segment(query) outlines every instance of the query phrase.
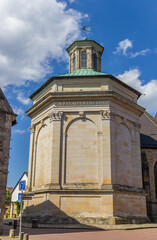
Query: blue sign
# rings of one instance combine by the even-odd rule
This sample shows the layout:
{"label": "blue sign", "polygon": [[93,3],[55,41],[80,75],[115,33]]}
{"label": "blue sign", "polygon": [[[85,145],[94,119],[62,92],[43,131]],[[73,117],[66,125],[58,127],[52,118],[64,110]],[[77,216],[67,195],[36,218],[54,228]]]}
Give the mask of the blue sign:
{"label": "blue sign", "polygon": [[22,193],[19,193],[18,196],[18,202],[22,202]]}
{"label": "blue sign", "polygon": [[19,190],[25,190],[26,188],[26,181],[20,181],[19,186]]}

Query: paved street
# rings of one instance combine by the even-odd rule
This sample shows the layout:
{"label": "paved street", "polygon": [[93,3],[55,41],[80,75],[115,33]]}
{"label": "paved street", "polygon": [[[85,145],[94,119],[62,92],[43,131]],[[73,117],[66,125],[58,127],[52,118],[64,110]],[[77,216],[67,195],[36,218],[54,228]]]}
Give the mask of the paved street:
{"label": "paved street", "polygon": [[[140,240],[157,240],[157,228],[142,229],[132,230],[114,230],[108,231],[96,230],[98,231],[83,229],[85,230],[79,229],[41,229],[23,228],[24,233],[29,233],[30,237],[30,240],[89,240]],[[7,236],[9,228],[5,226],[5,233]],[[5,237],[0,237],[1,240],[6,239],[10,239]]]}

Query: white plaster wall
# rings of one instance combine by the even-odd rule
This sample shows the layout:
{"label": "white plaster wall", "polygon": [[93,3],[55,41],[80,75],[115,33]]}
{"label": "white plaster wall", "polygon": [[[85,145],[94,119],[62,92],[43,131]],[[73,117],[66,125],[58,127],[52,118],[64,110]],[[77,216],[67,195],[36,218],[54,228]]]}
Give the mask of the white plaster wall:
{"label": "white plaster wall", "polygon": [[[14,202],[18,201],[18,195],[21,191],[19,189],[19,184],[18,184],[12,194],[12,202]],[[27,182],[28,178],[26,174],[24,174],[24,175],[20,181],[26,181],[26,185],[27,187]]]}

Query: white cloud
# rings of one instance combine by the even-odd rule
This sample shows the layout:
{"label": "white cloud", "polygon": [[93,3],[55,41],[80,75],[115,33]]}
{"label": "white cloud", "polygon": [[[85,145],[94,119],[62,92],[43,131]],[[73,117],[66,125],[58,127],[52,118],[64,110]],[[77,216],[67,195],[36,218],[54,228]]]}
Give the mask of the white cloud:
{"label": "white cloud", "polygon": [[24,110],[15,106],[11,107],[13,108],[14,113],[18,115],[21,119],[22,120],[23,119],[25,114]]}
{"label": "white cloud", "polygon": [[139,98],[138,102],[141,106],[145,107],[148,112],[152,114],[155,114],[157,111],[157,89],[157,80],[155,79],[149,81],[148,83],[144,84],[143,85],[143,80],[140,79],[140,75],[141,75],[140,71],[136,68],[128,71],[126,71],[122,74],[118,75],[117,78],[118,78],[124,82],[137,90],[142,93],[141,97]]}
{"label": "white cloud", "polygon": [[23,104],[25,105],[29,105],[31,102],[32,101],[28,98],[25,98],[22,92],[19,92],[17,96],[17,100]]}
{"label": "white cloud", "polygon": [[14,113],[18,115],[23,115],[24,114],[24,110],[15,106],[13,108]]}
{"label": "white cloud", "polygon": [[87,16],[72,8],[68,9],[65,2],[54,0],[22,0],[24,1],[16,0],[1,0],[0,9],[0,52],[0,86],[5,86],[8,84],[21,85],[27,80],[39,81],[41,79],[48,73],[53,72],[52,66],[50,66],[50,60],[56,59],[59,60],[66,60],[65,48],[80,36],[80,24],[82,19]]}
{"label": "white cloud", "polygon": [[130,57],[133,58],[134,58],[140,55],[144,56],[151,50],[149,49],[144,49],[146,50],[142,50],[138,52],[134,53],[130,53]]}
{"label": "white cloud", "polygon": [[17,129],[13,129],[13,132],[21,135],[27,132],[26,131],[26,130]]}
{"label": "white cloud", "polygon": [[121,54],[121,53],[126,56],[132,58],[134,58],[140,55],[143,56],[144,56],[151,50],[149,49],[145,49],[140,51],[134,52],[136,53],[131,52],[127,54],[127,50],[128,48],[132,48],[133,46],[132,41],[128,40],[130,39],[126,39],[118,43],[118,47],[115,49],[117,50],[112,53],[117,54]]}
{"label": "white cloud", "polygon": [[74,0],[69,0],[70,4],[71,4],[76,1]]}
{"label": "white cloud", "polygon": [[114,54],[118,54],[122,53],[123,55],[127,55],[126,51],[127,51],[128,48],[132,48],[132,41],[128,40],[130,39],[126,39],[118,43],[118,47],[117,47],[115,52],[114,53]]}

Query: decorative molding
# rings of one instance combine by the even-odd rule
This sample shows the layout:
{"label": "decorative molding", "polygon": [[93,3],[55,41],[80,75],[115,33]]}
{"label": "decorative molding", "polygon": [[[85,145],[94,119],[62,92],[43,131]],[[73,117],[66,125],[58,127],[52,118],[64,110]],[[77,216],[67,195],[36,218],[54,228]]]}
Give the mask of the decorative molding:
{"label": "decorative molding", "polygon": [[81,111],[80,110],[79,115],[81,118],[84,118],[84,113],[85,112]]}
{"label": "decorative molding", "polygon": [[31,135],[33,132],[34,134],[35,129],[35,125],[34,124],[29,127]]}
{"label": "decorative molding", "polygon": [[44,126],[44,122],[43,118],[40,122],[42,128]]}
{"label": "decorative molding", "polygon": [[141,127],[141,126],[142,125],[137,122],[134,123],[135,130],[139,132]]}
{"label": "decorative molding", "polygon": [[100,113],[103,120],[114,120],[116,117],[116,113],[112,111],[108,110],[101,110]]}
{"label": "decorative molding", "polygon": [[102,101],[104,100],[100,101],[96,101],[95,100],[91,101],[72,101],[56,102],[55,105],[58,106],[68,106],[72,107],[75,106],[73,107],[80,106],[96,106],[107,105],[110,103],[107,101]]}
{"label": "decorative molding", "polygon": [[60,121],[63,115],[63,112],[59,111],[58,112],[52,111],[52,112],[48,114],[48,116],[50,120],[50,122],[55,121]]}

